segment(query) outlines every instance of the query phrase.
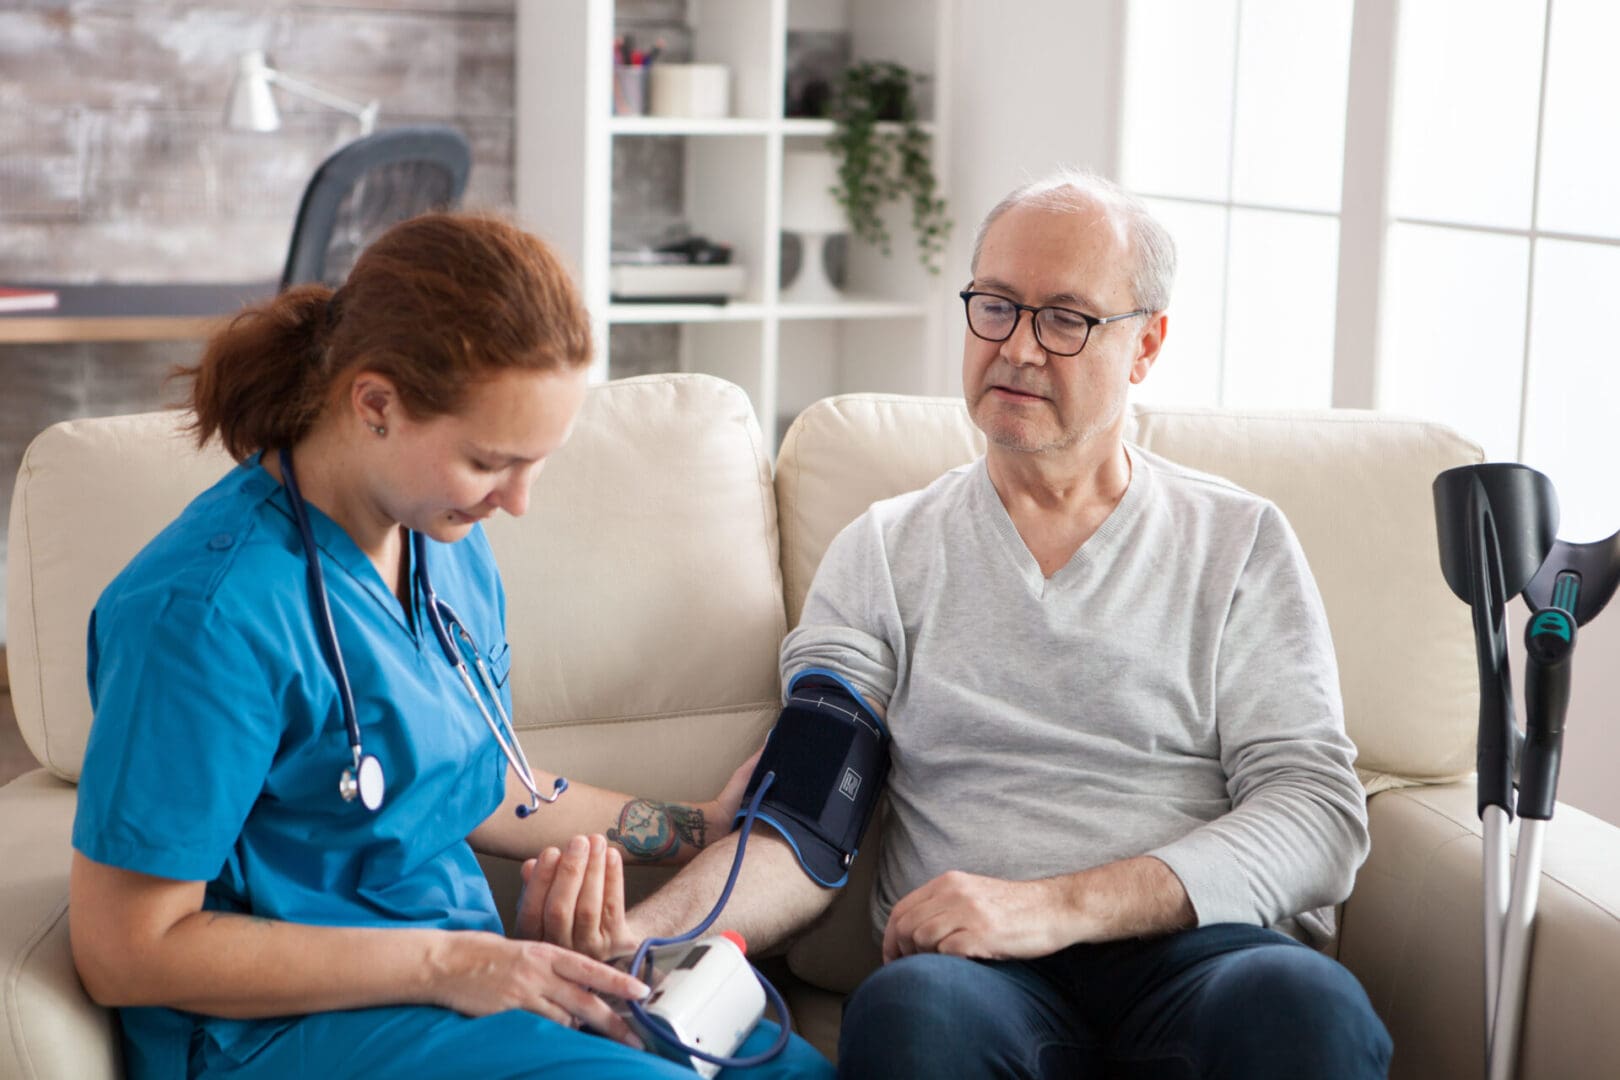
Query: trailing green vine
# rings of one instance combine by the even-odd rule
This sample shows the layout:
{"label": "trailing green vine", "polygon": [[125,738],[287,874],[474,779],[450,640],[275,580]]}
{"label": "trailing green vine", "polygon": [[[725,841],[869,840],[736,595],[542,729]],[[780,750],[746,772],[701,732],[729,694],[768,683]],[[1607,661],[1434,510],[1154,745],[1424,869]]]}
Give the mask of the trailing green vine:
{"label": "trailing green vine", "polygon": [[[839,188],[836,195],[856,236],[879,247],[887,256],[891,251],[892,239],[880,213],[884,203],[909,197],[920,263],[932,273],[939,273],[938,261],[952,228],[944,199],[939,197],[930,154],[930,138],[918,120],[912,82],[923,79],[898,63],[862,61],[847,67],[833,89],[830,111],[836,130],[826,145],[839,158]],[[881,121],[898,121],[898,135],[879,130]]]}

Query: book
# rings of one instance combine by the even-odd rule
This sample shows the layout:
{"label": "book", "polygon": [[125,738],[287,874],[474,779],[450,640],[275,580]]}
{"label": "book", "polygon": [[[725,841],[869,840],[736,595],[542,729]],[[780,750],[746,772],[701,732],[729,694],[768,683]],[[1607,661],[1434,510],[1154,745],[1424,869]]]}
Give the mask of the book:
{"label": "book", "polygon": [[0,286],[0,312],[55,309],[58,305],[60,299],[55,291],[45,289],[8,287]]}

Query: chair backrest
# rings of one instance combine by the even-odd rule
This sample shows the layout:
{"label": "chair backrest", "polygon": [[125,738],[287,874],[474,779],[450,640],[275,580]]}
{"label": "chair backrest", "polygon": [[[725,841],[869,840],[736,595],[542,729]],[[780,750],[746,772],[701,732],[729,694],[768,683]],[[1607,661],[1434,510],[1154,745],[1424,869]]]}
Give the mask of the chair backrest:
{"label": "chair backrest", "polygon": [[412,126],[381,131],[353,141],[332,154],[317,168],[301,199],[280,287],[319,281],[336,287],[343,281],[361,250],[386,228],[430,209],[449,209],[458,206],[471,168],[470,146],[460,131],[445,126]]}

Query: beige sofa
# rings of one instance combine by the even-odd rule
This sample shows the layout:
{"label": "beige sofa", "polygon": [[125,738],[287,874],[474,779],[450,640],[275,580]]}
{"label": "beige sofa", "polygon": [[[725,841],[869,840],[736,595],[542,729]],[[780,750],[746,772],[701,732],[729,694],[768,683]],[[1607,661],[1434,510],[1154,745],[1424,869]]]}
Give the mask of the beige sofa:
{"label": "beige sofa", "polygon": [[[916,487],[978,453],[983,443],[956,401],[859,395],[820,402],[789,430],[774,470],[745,395],[717,379],[677,374],[594,387],[572,441],[548,466],[527,518],[492,521],[489,531],[507,583],[517,719],[531,759],[578,778],[667,798],[706,797],[763,737],[778,702],[777,649],[832,535],[872,500]],[[1331,948],[1361,979],[1395,1038],[1395,1076],[1468,1078],[1481,1072],[1480,846],[1470,773],[1475,712],[1474,664],[1467,609],[1447,592],[1437,565],[1429,483],[1439,469],[1479,460],[1479,449],[1440,426],[1358,413],[1259,414],[1138,409],[1132,437],[1165,456],[1226,476],[1277,501],[1297,529],[1325,597],[1341,665],[1348,723],[1372,798],[1372,847]],[[219,452],[196,454],[173,434],[173,416],[153,415],[62,423],[41,434],[26,454],[11,507],[8,600],[12,695],[26,739],[43,767],[0,789],[0,1077],[115,1076],[120,1062],[113,1020],[86,998],[71,967],[65,906],[74,787],[91,717],[84,684],[85,618],[101,588],[138,548],[229,464]],[[1523,1045],[1524,1077],[1616,1076],[1620,1066],[1620,830],[1563,806],[1550,827]],[[878,836],[871,836],[844,898],[783,957],[800,1028],[830,1052],[835,1046],[839,999],[876,960],[863,904]],[[503,903],[510,903],[515,878],[510,865],[488,867]]]}

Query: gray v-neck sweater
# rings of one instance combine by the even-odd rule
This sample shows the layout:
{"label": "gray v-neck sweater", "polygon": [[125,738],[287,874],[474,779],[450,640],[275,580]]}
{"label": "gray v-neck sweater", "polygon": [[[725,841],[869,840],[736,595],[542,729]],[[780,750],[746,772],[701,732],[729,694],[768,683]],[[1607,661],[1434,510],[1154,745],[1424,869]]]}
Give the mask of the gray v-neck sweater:
{"label": "gray v-neck sweater", "polygon": [[925,489],[875,504],[834,539],[818,570],[799,624],[782,643],[783,680],[812,665],[839,671],[886,713],[893,738],[889,817],[872,909],[880,933],[896,900],[949,869],[1015,880],[1053,876],[1147,853],[1162,859],[1184,883],[1202,925],[1229,921],[1292,928],[1290,917],[1344,899],[1368,847],[1364,795],[1353,769],[1354,748],[1345,734],[1335,659],[1321,600],[1298,542],[1276,506],[1231,484],[1130,446],[1131,481],[1119,505],[1065,566],[1046,579],[999,499],[983,459],[947,473]]}

